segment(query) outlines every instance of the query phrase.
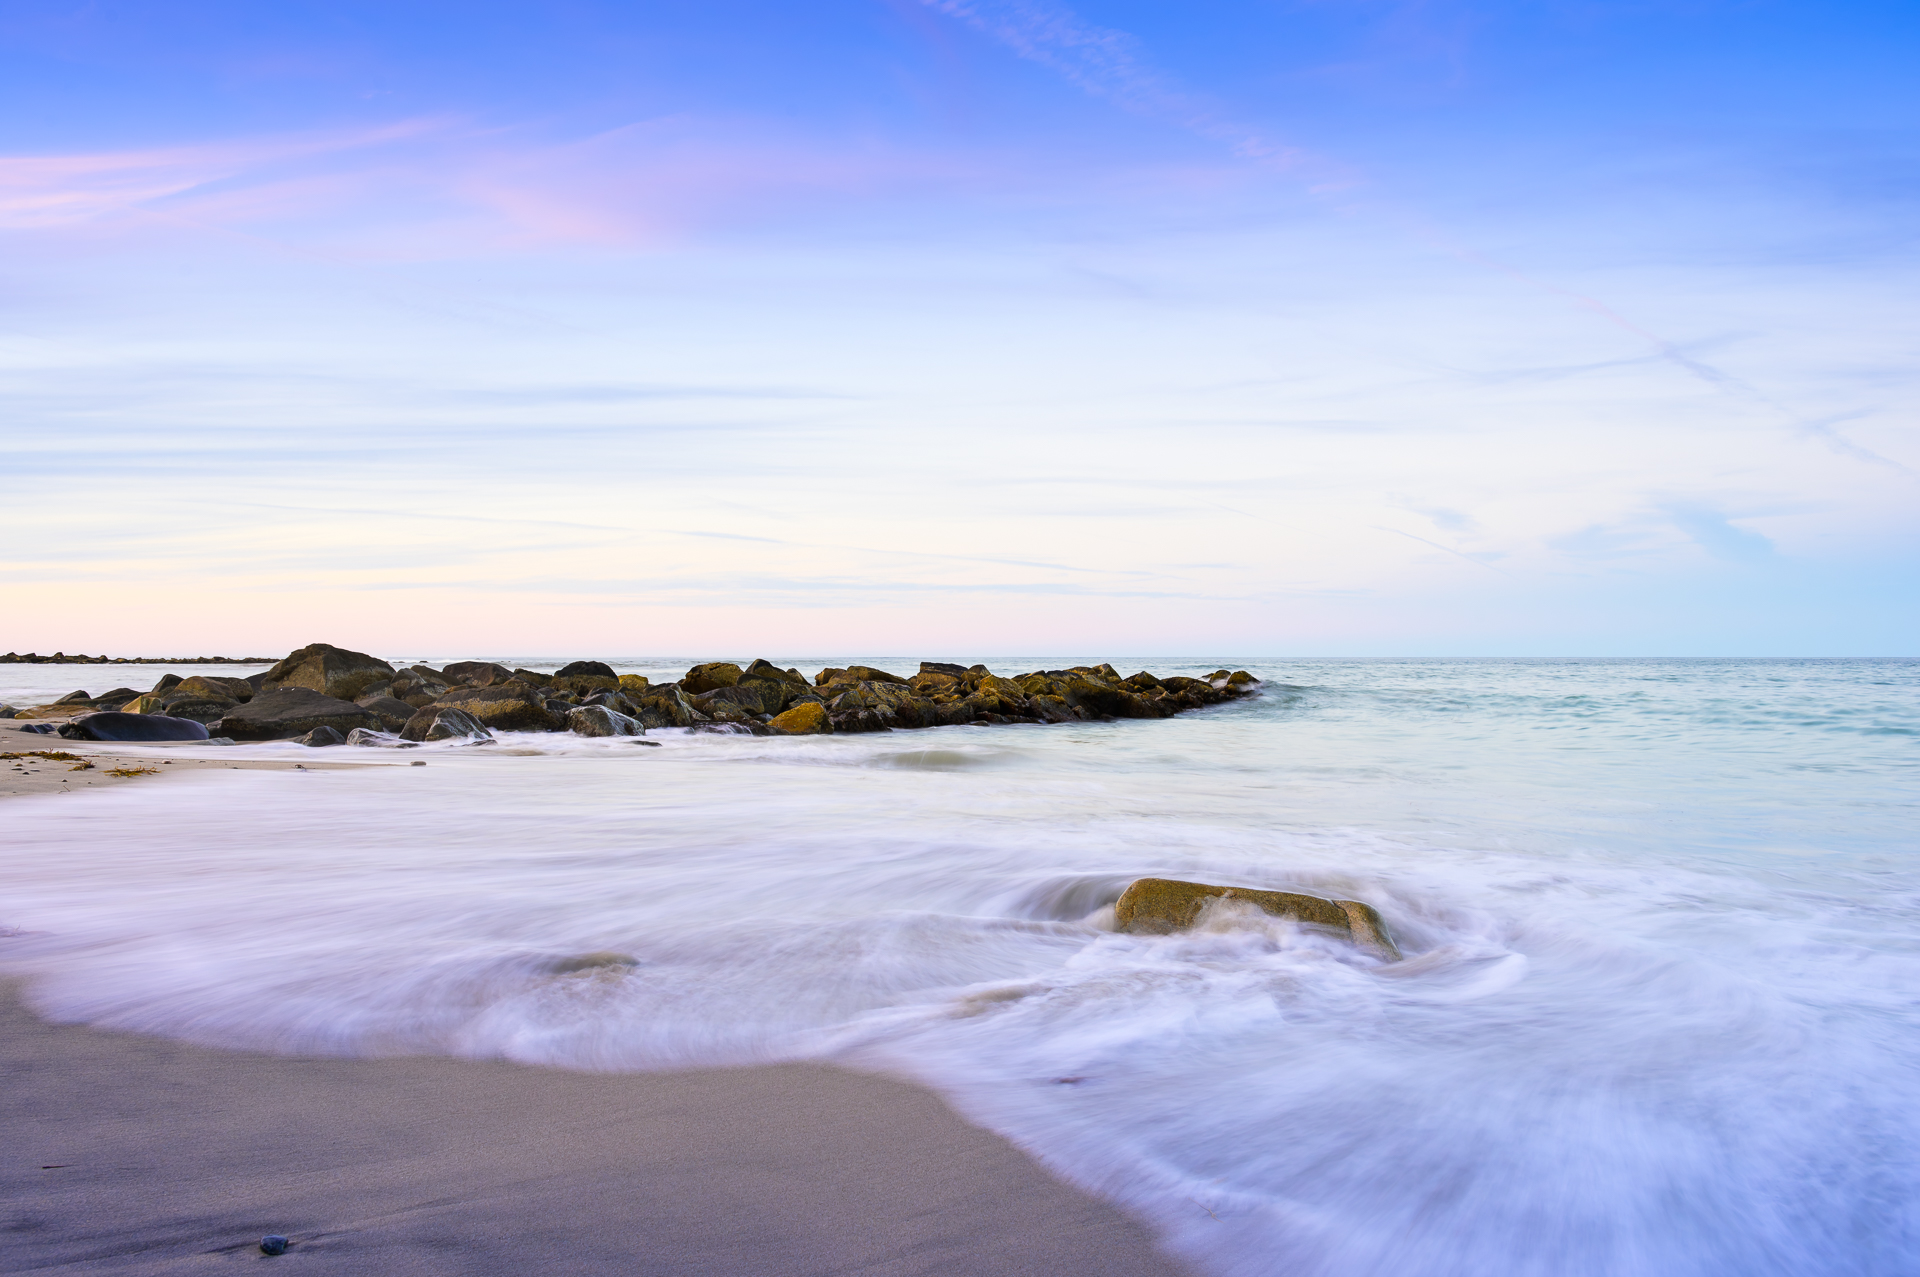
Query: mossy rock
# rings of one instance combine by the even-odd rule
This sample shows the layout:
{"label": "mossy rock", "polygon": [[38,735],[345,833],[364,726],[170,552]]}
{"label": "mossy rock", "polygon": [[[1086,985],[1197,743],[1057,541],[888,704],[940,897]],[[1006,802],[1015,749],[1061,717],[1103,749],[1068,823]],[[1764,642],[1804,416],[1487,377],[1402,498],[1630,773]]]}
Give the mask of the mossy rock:
{"label": "mossy rock", "polygon": [[593,674],[578,674],[574,675],[556,674],[544,685],[552,690],[569,692],[578,695],[587,695],[602,691],[618,691],[621,685],[618,677]]}
{"label": "mossy rock", "polygon": [[1208,903],[1222,899],[1249,902],[1269,914],[1342,931],[1360,947],[1393,962],[1402,956],[1376,909],[1362,902],[1326,899],[1303,894],[1146,877],[1131,883],[1115,905],[1116,924],[1122,932],[1165,934],[1192,927]]}
{"label": "mossy rock", "polygon": [[738,665],[728,662],[713,662],[693,666],[681,680],[681,686],[689,696],[698,695],[725,687],[735,686],[740,682],[743,672]]}
{"label": "mossy rock", "polygon": [[650,680],[646,676],[627,674],[618,676],[619,690],[637,701],[651,694]]}
{"label": "mossy rock", "polygon": [[782,734],[795,735],[832,733],[833,727],[829,715],[824,705],[818,701],[806,701],[776,716],[768,723],[769,727]]}

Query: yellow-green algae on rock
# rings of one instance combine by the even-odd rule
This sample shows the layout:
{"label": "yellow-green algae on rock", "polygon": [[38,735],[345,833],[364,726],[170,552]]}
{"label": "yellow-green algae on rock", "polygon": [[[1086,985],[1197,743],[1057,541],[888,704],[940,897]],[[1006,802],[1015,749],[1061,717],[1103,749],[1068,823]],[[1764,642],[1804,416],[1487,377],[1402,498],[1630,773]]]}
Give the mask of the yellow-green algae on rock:
{"label": "yellow-green algae on rock", "polygon": [[1193,926],[1208,903],[1217,899],[1245,901],[1271,914],[1346,932],[1357,945],[1393,962],[1402,956],[1378,911],[1360,901],[1326,899],[1304,894],[1145,877],[1131,884],[1115,905],[1116,924],[1121,931],[1161,935]]}

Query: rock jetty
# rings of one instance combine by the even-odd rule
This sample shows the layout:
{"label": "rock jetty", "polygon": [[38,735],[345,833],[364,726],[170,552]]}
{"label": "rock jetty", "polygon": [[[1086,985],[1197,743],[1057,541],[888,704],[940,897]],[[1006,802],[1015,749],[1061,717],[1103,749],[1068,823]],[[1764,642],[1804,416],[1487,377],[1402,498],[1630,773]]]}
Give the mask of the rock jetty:
{"label": "rock jetty", "polygon": [[677,727],[736,734],[805,735],[992,724],[1039,724],[1160,718],[1253,695],[1259,681],[1245,671],[1218,670],[1205,677],[1123,675],[1106,663],[999,677],[983,666],[925,662],[909,677],[866,666],[822,669],[812,679],[764,660],[697,664],[677,681],[657,683],[594,661],[577,661],[551,674],[476,661],[399,668],[370,655],[316,642],[247,678],[165,675],[146,693],[123,687],[97,696],[79,690],[51,704],[10,712],[24,718],[67,719],[62,736],[89,738],[88,715],[101,713],[157,715],[204,724],[212,735],[237,740],[299,740],[402,748],[432,739],[488,740],[497,731],[568,731],[587,736],[639,736],[650,728]]}

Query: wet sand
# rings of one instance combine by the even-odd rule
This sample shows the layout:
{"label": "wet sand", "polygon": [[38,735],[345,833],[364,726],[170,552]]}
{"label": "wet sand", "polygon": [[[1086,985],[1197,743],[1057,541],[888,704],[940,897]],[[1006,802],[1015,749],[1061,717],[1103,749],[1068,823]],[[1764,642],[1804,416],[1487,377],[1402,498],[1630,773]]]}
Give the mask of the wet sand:
{"label": "wet sand", "polygon": [[[250,1262],[345,1274],[672,1274],[676,1277],[821,1274],[1175,1277],[1181,1271],[1154,1248],[1146,1230],[1111,1207],[1056,1180],[1007,1142],[960,1120],[935,1095],[901,1082],[811,1064],[659,1074],[593,1074],[446,1058],[362,1059],[289,1057],[225,1051],[38,1020],[16,986],[0,982],[0,1272],[194,1273]],[[7,760],[0,795],[75,794],[202,768],[387,765],[164,759],[168,747],[122,747],[27,734],[0,726],[0,752],[45,749],[81,754],[93,768],[37,759]],[[271,1232],[294,1240],[288,1254],[270,1259],[257,1246]],[[129,779],[108,774],[119,765],[155,770]],[[0,932],[0,964],[15,940]]]}

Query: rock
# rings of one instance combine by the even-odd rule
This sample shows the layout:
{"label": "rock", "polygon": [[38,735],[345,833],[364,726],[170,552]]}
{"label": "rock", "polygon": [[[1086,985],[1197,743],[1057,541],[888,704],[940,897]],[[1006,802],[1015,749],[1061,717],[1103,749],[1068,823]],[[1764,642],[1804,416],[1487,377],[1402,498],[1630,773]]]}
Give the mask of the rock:
{"label": "rock", "polygon": [[645,726],[637,720],[603,705],[574,708],[566,716],[567,728],[575,734],[586,737],[640,736],[644,734]]}
{"label": "rock", "polygon": [[177,686],[183,681],[180,676],[172,674],[164,674],[150,690],[150,694],[158,695],[168,691]]}
{"label": "rock", "polygon": [[[571,707],[561,702],[558,711],[549,708],[547,698],[537,689],[510,683],[504,686],[452,689],[427,708],[459,708],[492,731],[511,730],[555,731],[565,728],[565,711]],[[425,710],[414,712],[417,717]]]}
{"label": "rock", "polygon": [[723,699],[720,694],[724,692],[732,692],[733,688],[720,688],[693,698],[690,702],[694,709],[711,721],[727,723],[749,722],[759,711],[757,697],[753,698],[750,705],[742,705],[730,697]]}
{"label": "rock", "polygon": [[208,740],[210,734],[205,725],[193,720],[153,714],[107,711],[83,715],[59,727],[59,734],[66,739],[123,742]]}
{"label": "rock", "polygon": [[55,700],[52,704],[58,705],[79,704],[91,703],[92,698],[85,690],[77,690]]}
{"label": "rock", "polygon": [[1077,677],[1066,684],[1063,697],[1069,705],[1117,718],[1155,718],[1166,716],[1132,692],[1123,687],[1096,682],[1089,678]]}
{"label": "rock", "polygon": [[16,708],[10,705],[0,704],[0,719],[11,719],[16,717]]}
{"label": "rock", "polygon": [[743,679],[759,679],[793,684],[803,688],[808,685],[804,677],[795,669],[782,669],[763,659],[756,659],[742,674]]}
{"label": "rock", "polygon": [[244,679],[228,678],[213,676],[196,675],[177,682],[169,691],[169,695],[194,694],[196,699],[225,701],[232,703],[242,703],[252,698],[256,690]]}
{"label": "rock", "polygon": [[430,706],[417,711],[410,719],[401,733],[402,739],[408,742],[422,742],[459,739],[492,740],[494,734],[474,716],[458,708],[447,706]]}
{"label": "rock", "polygon": [[269,1256],[278,1256],[284,1254],[292,1243],[286,1236],[269,1234],[263,1237],[260,1242],[259,1248],[262,1253]]}
{"label": "rock", "polygon": [[695,721],[695,711],[678,684],[670,684],[657,689],[640,702],[637,717],[649,728],[674,727],[690,727]]}
{"label": "rock", "polygon": [[636,968],[642,964],[632,955],[611,951],[598,951],[553,960],[547,963],[545,969],[549,974],[564,975],[594,970],[624,970]]}
{"label": "rock", "polygon": [[619,690],[619,682],[616,677],[594,674],[576,675],[554,675],[546,684],[547,690],[583,695],[599,692]]}
{"label": "rock", "polygon": [[957,679],[967,674],[967,668],[957,664],[922,661],[919,668],[922,674],[941,674]]}
{"label": "rock", "polygon": [[160,705],[159,712],[170,716],[186,718],[208,724],[217,723],[237,707],[237,702],[227,697],[212,697],[201,693],[176,690],[158,698]]}
{"label": "rock", "polygon": [[355,703],[373,715],[382,730],[399,733],[415,712],[415,707],[390,695],[378,692],[359,698]]}
{"label": "rock", "polygon": [[873,667],[859,666],[850,666],[835,681],[850,681],[891,683],[905,686],[909,684],[907,679]]}
{"label": "rock", "polygon": [[1248,685],[1260,681],[1244,669],[1232,673],[1227,679],[1228,685],[1236,687]]}
{"label": "rock", "polygon": [[725,662],[715,662],[694,666],[681,681],[681,685],[688,696],[698,695],[724,687],[734,686],[739,683],[743,672],[738,665]]}
{"label": "rock", "polygon": [[609,665],[595,661],[575,661],[556,671],[553,678],[565,678],[581,675],[593,675],[611,679],[617,679],[615,672]]}
{"label": "rock", "polygon": [[20,729],[23,733],[44,735],[51,734],[56,730],[53,723],[34,723]]}
{"label": "rock", "polygon": [[1377,911],[1363,902],[1325,899],[1304,894],[1231,887],[1167,879],[1143,878],[1130,885],[1115,905],[1116,922],[1120,931],[1161,935],[1192,926],[1210,899],[1244,900],[1273,915],[1293,918],[1305,923],[1336,929],[1349,935],[1358,946],[1390,961],[1400,961],[1401,954]]}
{"label": "rock", "polygon": [[504,684],[514,677],[513,671],[494,663],[478,661],[449,663],[440,674],[449,685],[484,687]]}
{"label": "rock", "polygon": [[94,697],[94,704],[102,708],[111,709],[122,709],[128,703],[138,698],[141,694],[131,688],[117,688]]}
{"label": "rock", "polygon": [[343,649],[324,643],[316,643],[297,650],[266,672],[259,686],[265,692],[301,688],[349,702],[376,685],[387,686],[396,674],[391,665],[367,654]]}
{"label": "rock", "polygon": [[218,722],[218,734],[238,740],[262,740],[291,739],[304,736],[317,727],[326,726],[344,734],[360,727],[378,727],[378,722],[369,712],[358,705],[305,688],[282,688],[262,691],[251,700],[230,710]]}
{"label": "rock", "polygon": [[[299,743],[311,747],[325,747],[346,744],[346,736],[332,727],[323,725],[314,729],[299,739]],[[353,729],[360,732],[365,729]]]}
{"label": "rock", "polygon": [[637,702],[651,694],[650,680],[645,676],[628,674],[617,676],[620,691]]}
{"label": "rock", "polygon": [[789,735],[816,734],[829,734],[834,730],[826,707],[820,701],[808,701],[796,705],[773,718],[767,725],[776,732]]}
{"label": "rock", "polygon": [[394,733],[364,728],[356,728],[346,736],[345,743],[350,746],[384,748],[413,748],[417,745]]}

